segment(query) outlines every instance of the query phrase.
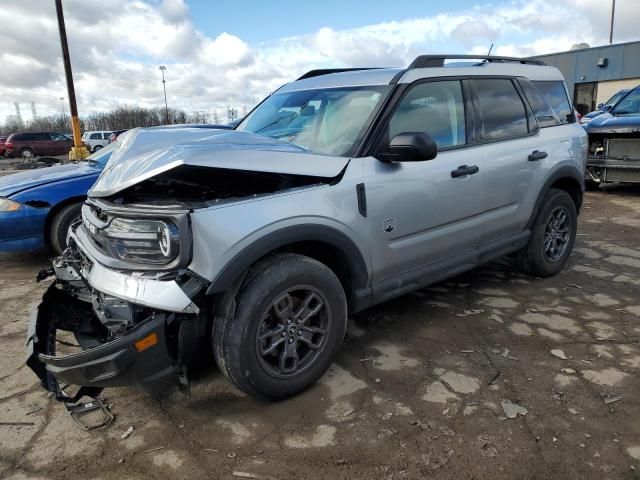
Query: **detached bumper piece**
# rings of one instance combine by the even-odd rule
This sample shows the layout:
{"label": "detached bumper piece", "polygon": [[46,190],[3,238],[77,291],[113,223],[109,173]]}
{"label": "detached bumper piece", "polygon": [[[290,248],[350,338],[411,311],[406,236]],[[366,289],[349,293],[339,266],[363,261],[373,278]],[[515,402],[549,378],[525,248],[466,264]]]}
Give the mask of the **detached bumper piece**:
{"label": "detached bumper piece", "polygon": [[[132,385],[152,395],[157,395],[177,383],[177,373],[173,359],[167,348],[166,332],[173,313],[153,313],[121,336],[111,339],[105,326],[98,320],[89,303],[78,300],[54,283],[44,295],[36,313],[30,320],[27,341],[27,364],[40,379],[43,387],[54,394],[55,398],[66,403],[77,403],[84,395],[96,399],[104,387]],[[58,345],[75,347],[79,352],[66,355],[55,355]],[[65,393],[61,384],[81,386],[76,395],[70,396]],[[64,339],[58,338],[59,332],[71,332],[78,345],[68,342],[69,334],[63,335]],[[94,407],[102,409],[99,400]]]}

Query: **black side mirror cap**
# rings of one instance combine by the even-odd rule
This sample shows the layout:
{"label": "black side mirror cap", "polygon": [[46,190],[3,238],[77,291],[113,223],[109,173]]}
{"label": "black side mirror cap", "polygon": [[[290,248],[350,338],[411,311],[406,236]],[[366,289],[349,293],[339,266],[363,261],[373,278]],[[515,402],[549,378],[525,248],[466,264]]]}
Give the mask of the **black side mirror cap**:
{"label": "black side mirror cap", "polygon": [[377,153],[375,156],[378,160],[386,162],[424,161],[434,159],[437,155],[437,145],[430,135],[424,132],[404,132],[393,137],[386,152]]}

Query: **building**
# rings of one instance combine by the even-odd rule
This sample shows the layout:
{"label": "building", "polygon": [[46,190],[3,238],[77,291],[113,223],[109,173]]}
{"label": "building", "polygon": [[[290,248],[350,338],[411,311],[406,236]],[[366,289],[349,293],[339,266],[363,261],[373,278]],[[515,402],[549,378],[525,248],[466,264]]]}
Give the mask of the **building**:
{"label": "building", "polygon": [[640,41],[608,45],[590,48],[582,48],[569,51],[532,57],[543,61],[548,65],[556,66],[563,74],[577,110],[582,114],[595,110],[597,105],[604,102],[621,89],[632,88],[640,84]]}

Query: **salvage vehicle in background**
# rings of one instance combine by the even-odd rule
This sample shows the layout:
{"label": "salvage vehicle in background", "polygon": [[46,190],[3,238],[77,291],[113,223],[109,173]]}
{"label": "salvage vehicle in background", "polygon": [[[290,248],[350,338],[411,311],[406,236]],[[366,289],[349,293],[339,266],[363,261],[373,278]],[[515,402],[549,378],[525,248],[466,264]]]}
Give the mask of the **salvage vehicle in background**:
{"label": "salvage vehicle in background", "polygon": [[104,147],[110,143],[109,139],[112,132],[110,131],[85,131],[82,136],[82,140],[85,145],[90,152],[94,153],[98,150]]}
{"label": "salvage vehicle in background", "polygon": [[119,129],[121,130],[116,130],[111,133],[108,138],[108,143],[112,143],[116,141],[119,136],[120,135],[128,130],[129,129]]}
{"label": "salvage vehicle in background", "polygon": [[[572,252],[583,194],[587,136],[577,121],[561,72],[538,61],[500,57],[420,56],[406,69],[315,70],[275,91],[231,131],[198,132],[192,129],[142,129],[117,146],[82,208],[82,219],[69,230],[69,246],[39,278],[55,277],[28,329],[28,363],[54,397],[67,402],[85,394],[95,398],[103,387],[134,385],[154,395],[174,385],[188,386],[190,367],[211,349],[221,372],[243,391],[258,398],[279,399],[293,395],[312,385],[327,369],[341,346],[349,314],[457,274],[504,255],[513,254],[524,271],[540,278],[560,273]],[[58,351],[57,333],[76,337],[70,350]],[[60,383],[82,386],[72,398],[61,390]],[[446,66],[448,59],[466,60],[462,65]]]}
{"label": "salvage vehicle in background", "polygon": [[622,89],[614,94],[614,95],[605,102],[598,105],[596,110],[588,113],[584,115],[580,118],[580,123],[584,125],[590,122],[594,118],[611,109],[630,89]]}
{"label": "salvage vehicle in background", "polygon": [[15,133],[10,135],[5,141],[5,157],[15,157],[17,156],[29,159],[39,156],[52,155],[63,155],[68,153],[73,143],[71,139],[63,134],[52,132],[31,132],[27,133]]}
{"label": "salvage vehicle in background", "polygon": [[589,152],[586,171],[587,181],[593,184],[599,184],[615,182],[640,182],[640,85],[628,92],[608,111],[596,117],[584,126],[589,138]]}
{"label": "salvage vehicle in background", "polygon": [[5,155],[5,142],[8,137],[5,135],[0,135],[0,157],[1,157]]}

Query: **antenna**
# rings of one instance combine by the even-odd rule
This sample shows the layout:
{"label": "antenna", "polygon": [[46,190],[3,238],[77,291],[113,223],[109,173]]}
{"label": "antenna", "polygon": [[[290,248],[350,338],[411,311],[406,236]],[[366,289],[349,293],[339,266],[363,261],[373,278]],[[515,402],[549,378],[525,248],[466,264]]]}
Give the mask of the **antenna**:
{"label": "antenna", "polygon": [[490,56],[492,50],[494,46],[494,42],[493,44],[492,42],[489,50],[487,54],[487,56]]}

